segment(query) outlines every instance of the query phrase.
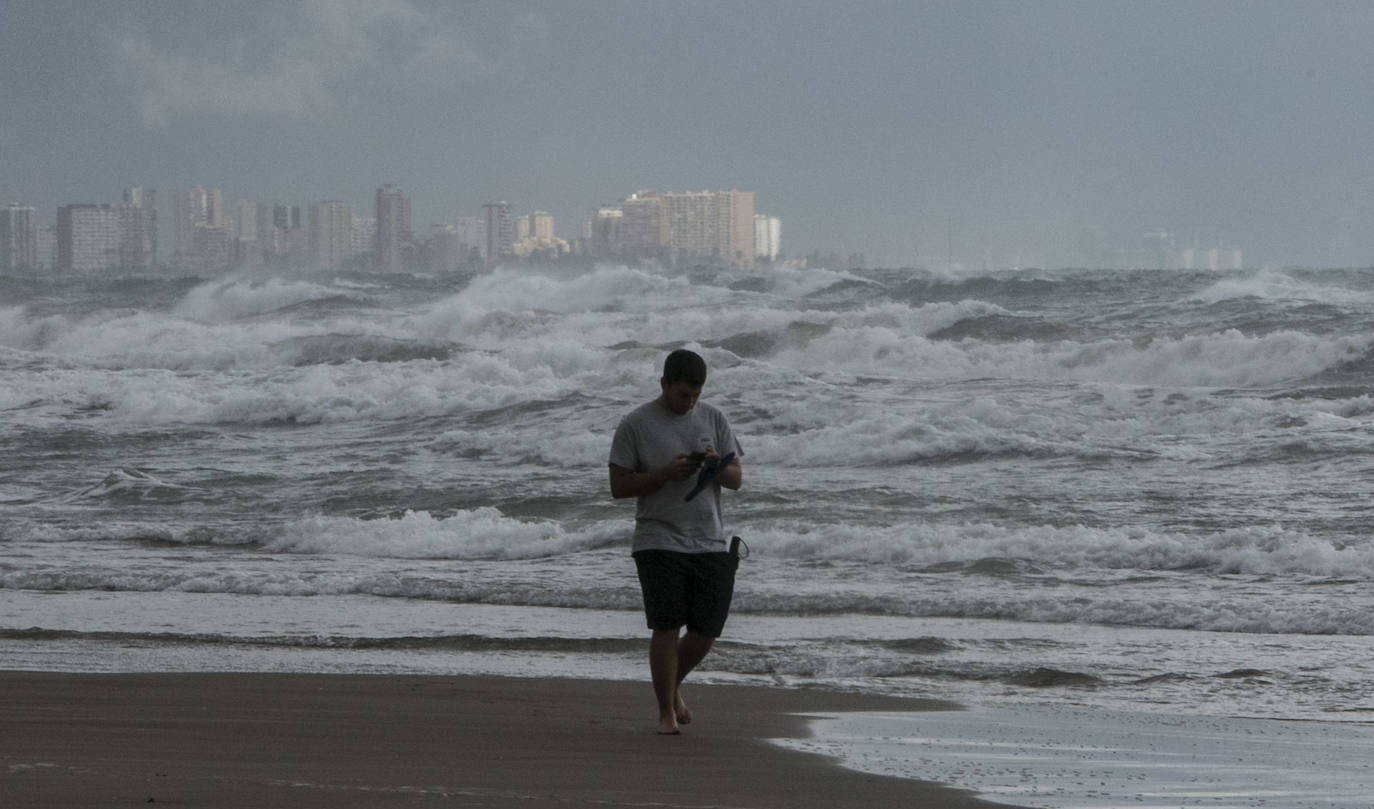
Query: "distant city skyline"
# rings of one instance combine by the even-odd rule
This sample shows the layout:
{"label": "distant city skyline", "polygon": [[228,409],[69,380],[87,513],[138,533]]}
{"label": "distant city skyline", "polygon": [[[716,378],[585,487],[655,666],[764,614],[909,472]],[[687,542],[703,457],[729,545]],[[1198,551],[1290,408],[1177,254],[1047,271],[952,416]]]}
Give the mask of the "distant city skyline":
{"label": "distant city skyline", "polygon": [[599,205],[637,190],[749,189],[761,210],[786,222],[785,254],[865,254],[869,263],[1053,268],[1083,264],[1086,232],[1118,252],[1139,250],[1147,234],[1161,229],[1190,244],[1195,231],[1206,249],[1239,246],[1250,266],[1368,266],[1374,263],[1374,88],[1374,18],[1362,4],[1210,2],[872,3],[853,7],[768,0],[679,4],[662,0],[456,4],[432,0],[187,0],[177,3],[90,3],[83,0],[8,0],[0,36],[0,202],[32,206],[46,222],[69,203],[125,204],[109,190],[136,185],[161,191],[162,232],[170,234],[175,192],[198,185],[220,188],[231,217],[239,199],[308,207],[324,199],[342,202],[361,218],[376,219],[374,190],[389,182],[407,189],[417,238],[503,199],[521,213],[547,212],[568,240]]}
{"label": "distant city skyline", "polygon": [[[901,264],[872,262],[864,251],[814,250],[789,256],[783,248],[781,218],[754,211],[752,191],[631,192],[621,202],[597,205],[576,229],[580,235],[566,239],[557,235],[556,217],[542,209],[522,214],[506,200],[484,203],[481,216],[454,215],[419,232],[413,227],[410,199],[401,185],[387,182],[375,190],[371,209],[361,209],[341,200],[323,200],[305,205],[240,199],[233,208],[239,216],[231,216],[222,189],[198,185],[175,192],[171,254],[160,255],[155,189],[133,186],[123,189],[123,203],[71,203],[58,207],[56,226],[47,226],[35,207],[11,202],[0,219],[0,273],[40,267],[59,272],[84,272],[118,267],[130,272],[160,268],[203,273],[269,266],[321,269],[348,268],[380,271],[446,271],[472,262],[474,251],[488,268],[503,260],[576,255],[599,259],[660,260],[692,258],[743,267],[788,258],[836,267],[907,266],[944,270],[1023,269],[995,266],[953,253]],[[1065,267],[1229,270],[1247,268],[1242,247],[1218,235],[1211,240],[1195,227],[1190,234],[1152,227],[1134,239],[1114,240],[1098,230],[1086,229],[1079,234],[1078,260]],[[81,246],[71,253],[73,221],[82,232]]]}
{"label": "distant city skyline", "polygon": [[[402,186],[389,182],[376,189],[370,218],[342,200],[323,200],[303,206],[240,199],[231,211],[220,188],[197,185],[175,191],[172,222],[173,250],[166,258],[158,253],[156,189],[126,187],[123,204],[73,203],[58,208],[56,227],[46,227],[34,207],[10,203],[0,224],[0,273],[98,274],[172,271],[214,275],[236,269],[416,271],[450,272],[479,263],[488,268],[518,260],[552,261],[567,258],[670,262],[695,261],[750,269],[758,259],[768,264],[781,258],[781,219],[754,211],[753,191],[630,192],[620,203],[597,206],[570,240],[558,236],[555,216],[542,209],[520,214],[508,201],[485,202],[481,218],[456,215],[418,234],[412,225],[411,202]],[[52,231],[47,243],[39,235]]]}

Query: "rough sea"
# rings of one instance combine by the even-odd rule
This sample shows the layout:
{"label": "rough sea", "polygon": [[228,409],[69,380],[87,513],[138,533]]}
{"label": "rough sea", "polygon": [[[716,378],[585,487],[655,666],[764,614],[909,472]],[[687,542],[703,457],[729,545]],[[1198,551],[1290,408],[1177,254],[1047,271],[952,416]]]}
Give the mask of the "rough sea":
{"label": "rough sea", "polygon": [[[703,397],[729,415],[744,450],[744,488],[724,494],[727,528],[748,542],[727,634],[692,679],[857,690],[955,700],[971,708],[904,729],[821,735],[806,743],[873,770],[947,781],[1025,806],[1369,806],[1374,789],[1374,541],[1374,270],[928,272],[919,270],[655,270],[603,264],[592,269],[508,269],[462,277],[323,275],[280,278],[69,280],[0,278],[0,669],[68,671],[348,671],[647,679],[647,636],[628,547],[634,503],[610,499],[605,460],[620,415],[655,396],[663,355],[681,345],[700,351],[711,368]],[[1311,759],[1308,786],[1282,787],[1260,767],[1251,786],[1171,793],[1148,772],[1121,777],[1131,793],[1037,770],[1037,756],[986,747],[1048,716],[1078,750],[1094,724],[1141,729],[1116,745],[1144,744],[1147,728],[1196,721],[1242,738],[1299,731],[1306,741],[1271,770],[1296,771],[1296,755]],[[941,771],[939,762],[961,740],[985,746]],[[979,774],[1004,754],[1010,787]]]}

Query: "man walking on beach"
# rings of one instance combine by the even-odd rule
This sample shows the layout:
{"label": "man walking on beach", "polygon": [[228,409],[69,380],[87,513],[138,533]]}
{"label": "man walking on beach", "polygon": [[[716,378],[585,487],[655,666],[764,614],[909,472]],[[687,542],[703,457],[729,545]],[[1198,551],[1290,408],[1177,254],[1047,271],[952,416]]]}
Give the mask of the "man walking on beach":
{"label": "man walking on beach", "polygon": [[[678,690],[683,679],[706,655],[726,623],[739,557],[728,548],[721,515],[720,488],[739,489],[742,483],[741,450],[725,416],[713,406],[698,401],[706,379],[706,363],[693,351],[681,349],[671,352],[665,360],[659,398],[638,407],[622,419],[615,434],[609,458],[610,485],[613,498],[637,497],[633,550],[651,636],[650,668],[659,710],[659,734],[676,734],[692,717]],[[694,484],[714,470],[715,478],[693,497]]]}

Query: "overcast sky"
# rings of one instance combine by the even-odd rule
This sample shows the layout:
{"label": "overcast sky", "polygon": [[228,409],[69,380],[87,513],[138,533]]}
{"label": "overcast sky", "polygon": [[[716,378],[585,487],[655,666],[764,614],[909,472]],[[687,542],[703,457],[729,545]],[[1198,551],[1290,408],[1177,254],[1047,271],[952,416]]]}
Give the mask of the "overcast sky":
{"label": "overcast sky", "polygon": [[785,253],[864,251],[874,263],[940,259],[950,250],[968,266],[1078,266],[1080,234],[1088,228],[1128,247],[1159,226],[1211,247],[1219,238],[1244,249],[1247,265],[1369,266],[1374,260],[1374,4],[1298,2],[657,2],[429,2],[425,0],[170,0],[166,2],[0,0],[0,201],[35,205],[47,223],[63,203],[117,201],[125,185],[157,188],[161,214],[170,221],[173,193],[194,184],[223,188],[227,208],[242,199],[296,203],[340,198],[369,216],[376,186],[395,182],[411,197],[415,230],[480,212],[483,201],[505,198],[518,212],[551,211],[561,237],[574,237],[594,207],[639,190],[755,190],[757,211],[782,217]]}

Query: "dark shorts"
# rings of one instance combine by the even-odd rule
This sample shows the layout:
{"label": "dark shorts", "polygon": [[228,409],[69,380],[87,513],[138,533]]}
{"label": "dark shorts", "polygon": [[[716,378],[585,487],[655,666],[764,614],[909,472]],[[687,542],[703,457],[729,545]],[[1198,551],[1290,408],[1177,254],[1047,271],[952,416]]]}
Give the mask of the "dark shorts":
{"label": "dark shorts", "polygon": [[655,630],[677,629],[685,625],[691,631],[709,638],[719,638],[727,620],[739,558],[727,552],[711,553],[683,553],[659,550],[644,550],[633,553],[641,586],[648,628]]}

